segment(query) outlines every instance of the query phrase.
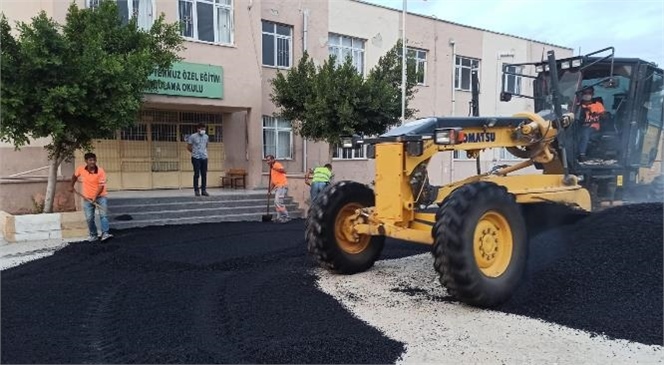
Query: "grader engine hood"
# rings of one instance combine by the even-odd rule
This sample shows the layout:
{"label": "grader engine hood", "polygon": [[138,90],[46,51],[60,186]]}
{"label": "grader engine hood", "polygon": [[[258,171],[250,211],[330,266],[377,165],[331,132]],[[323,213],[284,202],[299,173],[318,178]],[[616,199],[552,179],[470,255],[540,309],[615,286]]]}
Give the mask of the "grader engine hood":
{"label": "grader engine hood", "polygon": [[[407,123],[383,134],[376,139],[376,142],[381,141],[396,141],[400,137],[407,139],[414,137],[433,137],[436,129],[449,128],[476,129],[482,129],[486,128],[487,132],[491,132],[490,128],[501,127],[515,127],[524,122],[529,122],[530,120],[526,118],[504,117],[431,117],[417,120]],[[469,140],[484,142],[486,136],[474,135]]]}

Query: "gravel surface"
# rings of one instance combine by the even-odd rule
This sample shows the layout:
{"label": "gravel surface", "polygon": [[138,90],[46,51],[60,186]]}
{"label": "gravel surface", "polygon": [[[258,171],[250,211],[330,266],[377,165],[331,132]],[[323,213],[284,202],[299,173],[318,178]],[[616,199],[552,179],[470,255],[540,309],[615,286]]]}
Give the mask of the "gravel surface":
{"label": "gravel surface", "polygon": [[349,277],[332,275],[323,270],[317,270],[321,289],[333,296],[359,318],[376,327],[392,338],[406,344],[406,351],[397,363],[648,363],[663,363],[662,330],[662,204],[619,207],[595,214],[573,226],[554,232],[547,232],[533,240],[528,272],[524,282],[512,301],[498,311],[486,311],[456,303],[439,284],[430,254],[378,262],[373,270]]}
{"label": "gravel surface", "polygon": [[61,249],[74,240],[56,239],[44,240],[24,242],[0,244],[0,270],[6,269],[23,264],[30,261],[49,256]]}
{"label": "gravel surface", "polygon": [[663,345],[663,248],[663,214],[662,203],[630,205],[616,207],[596,213],[572,226],[545,233],[535,238],[531,243],[529,265],[524,282],[511,301],[499,309],[505,312],[524,315],[618,338],[649,344]]}
{"label": "gravel surface", "polygon": [[[238,223],[146,228],[115,232],[117,237],[105,244],[73,243],[50,256],[2,271],[2,335],[2,363],[394,363],[404,350],[403,344],[389,338],[351,315],[334,299],[316,288],[314,275],[310,274],[313,263],[307,256],[303,238],[303,222],[295,221],[288,224]],[[389,244],[384,256],[393,259],[426,251],[419,245]]]}

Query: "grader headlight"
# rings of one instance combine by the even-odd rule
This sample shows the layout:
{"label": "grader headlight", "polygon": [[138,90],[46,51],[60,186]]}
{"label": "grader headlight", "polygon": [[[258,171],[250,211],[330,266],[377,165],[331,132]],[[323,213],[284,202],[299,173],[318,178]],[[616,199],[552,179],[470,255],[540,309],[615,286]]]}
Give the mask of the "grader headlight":
{"label": "grader headlight", "polygon": [[465,134],[460,129],[456,128],[448,128],[444,129],[436,129],[434,135],[434,140],[436,144],[441,145],[452,145],[463,142],[465,138]]}

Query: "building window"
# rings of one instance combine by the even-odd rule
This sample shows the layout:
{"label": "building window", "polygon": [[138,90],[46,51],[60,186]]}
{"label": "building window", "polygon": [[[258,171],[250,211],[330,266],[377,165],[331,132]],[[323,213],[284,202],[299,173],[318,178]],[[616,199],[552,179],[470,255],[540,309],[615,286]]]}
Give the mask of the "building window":
{"label": "building window", "polygon": [[424,50],[408,48],[407,51],[407,57],[415,61],[416,70],[417,78],[417,83],[424,86],[426,78],[426,63],[427,51]]}
{"label": "building window", "polygon": [[291,26],[279,24],[263,20],[262,23],[262,57],[264,66],[271,66],[281,68],[287,68],[291,67],[292,39],[293,27]]}
{"label": "building window", "polygon": [[357,69],[360,74],[364,75],[364,56],[365,40],[331,33],[328,36],[328,50],[330,55],[334,55],[336,57],[335,62],[336,65],[340,65],[344,63],[347,57],[351,57],[353,66]]}
{"label": "building window", "polygon": [[[522,77],[514,75],[503,74],[503,82],[505,89],[504,91],[508,92],[512,94],[521,94],[521,89]],[[523,66],[509,66],[504,68],[506,72],[513,73],[523,73]]]}
{"label": "building window", "polygon": [[292,127],[290,121],[284,119],[267,116],[263,116],[263,159],[268,155],[274,155],[276,159],[292,159],[292,146],[293,136]]}
{"label": "building window", "polygon": [[233,44],[233,0],[178,0],[178,9],[179,19],[181,23],[181,35],[186,38],[196,40],[218,44]]}
{"label": "building window", "polygon": [[365,145],[357,146],[359,147],[344,148],[339,145],[335,145],[333,152],[333,159],[340,160],[362,160],[366,159],[366,152],[367,146]]}
{"label": "building window", "polygon": [[466,151],[454,151],[453,154],[453,159],[456,160],[476,160],[473,158],[469,158]]}
{"label": "building window", "polygon": [[502,148],[500,149],[499,158],[501,160],[522,160],[524,159],[515,156],[508,151],[507,150],[506,148]]}
{"label": "building window", "polygon": [[[137,18],[137,22],[139,29],[148,30],[153,26],[155,6],[154,0],[116,0],[120,17],[125,25],[128,22],[130,18]],[[86,6],[93,9],[98,7],[101,0],[86,0]]]}
{"label": "building window", "polygon": [[471,73],[474,69],[478,71],[478,79],[479,77],[479,60],[457,56],[455,63],[455,89],[463,91],[472,91],[471,86]]}

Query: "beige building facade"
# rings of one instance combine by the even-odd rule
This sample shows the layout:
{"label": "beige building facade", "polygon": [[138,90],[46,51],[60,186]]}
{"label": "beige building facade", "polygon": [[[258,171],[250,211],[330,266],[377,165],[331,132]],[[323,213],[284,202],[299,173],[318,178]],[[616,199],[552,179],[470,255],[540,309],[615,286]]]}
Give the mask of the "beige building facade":
{"label": "beige building facade", "polygon": [[[118,0],[122,17],[137,16],[140,25],[147,28],[161,12],[169,22],[182,21],[186,48],[180,55],[185,59],[168,72],[152,76],[162,81],[159,91],[145,96],[144,106],[134,127],[117,132],[115,139],[95,141],[95,153],[108,174],[110,190],[191,189],[193,171],[185,140],[199,122],[206,123],[210,137],[208,183],[210,187],[220,186],[220,176],[230,169],[247,170],[248,188],[264,187],[267,183],[264,156],[272,153],[284,164],[288,172],[291,195],[301,203],[307,202],[308,190],[303,181],[304,172],[309,168],[330,161],[329,148],[326,144],[304,141],[293,133],[290,122],[272,117],[276,110],[270,99],[270,80],[280,71],[285,72],[295,64],[305,49],[319,65],[332,53],[344,57],[349,54],[359,71],[366,74],[397,41],[401,33],[401,11],[349,0]],[[558,56],[572,56],[571,49],[455,24],[430,17],[408,14],[406,22],[408,52],[424,72],[412,105],[419,111],[415,117],[468,115],[470,96],[470,71],[478,68],[480,77],[480,110],[482,114],[509,115],[522,110],[533,110],[530,101],[517,99],[509,103],[499,103],[502,64],[539,60],[543,52],[554,48]],[[44,192],[47,161],[43,145],[48,141],[36,141],[18,152],[9,145],[0,145],[0,160],[3,178],[0,186],[1,210],[14,211],[30,209],[34,196]],[[27,21],[43,9],[58,22],[64,22],[69,2],[58,0],[4,0],[1,11],[12,21]],[[335,148],[332,161],[337,179],[349,179],[370,182],[373,178],[373,161],[365,159],[366,150]],[[443,183],[473,174],[476,164],[462,156],[445,154],[436,157],[430,168],[432,183]],[[72,206],[73,199],[66,191],[66,180],[71,176],[74,164],[81,163],[80,153],[76,160],[63,164],[60,172],[61,184],[55,204],[65,208]],[[482,154],[482,168],[511,159],[507,152],[496,150]],[[529,81],[512,79],[508,84],[525,92],[531,88]],[[74,0],[81,7],[95,7],[97,0]]]}

